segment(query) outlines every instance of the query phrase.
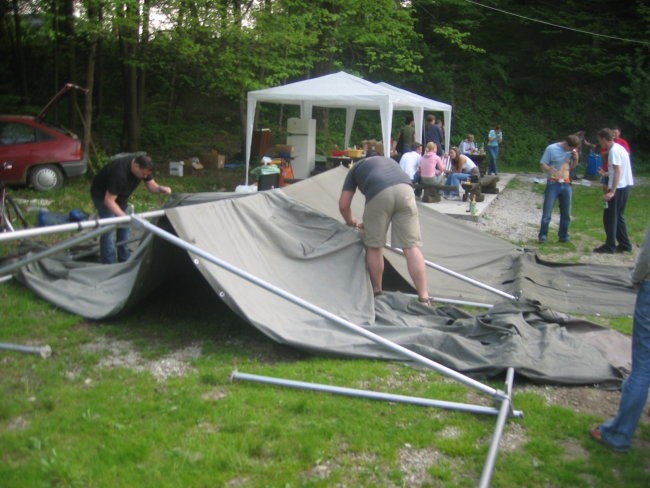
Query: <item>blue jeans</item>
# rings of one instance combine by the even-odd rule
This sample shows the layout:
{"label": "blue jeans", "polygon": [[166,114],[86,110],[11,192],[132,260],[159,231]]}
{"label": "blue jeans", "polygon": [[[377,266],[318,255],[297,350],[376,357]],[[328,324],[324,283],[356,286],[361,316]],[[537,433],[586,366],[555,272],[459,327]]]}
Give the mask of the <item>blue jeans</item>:
{"label": "blue jeans", "polygon": [[497,161],[499,150],[499,145],[488,145],[489,163],[488,174],[497,174]]}
{"label": "blue jeans", "polygon": [[540,228],[538,236],[539,240],[546,240],[548,236],[548,229],[555,203],[559,198],[560,216],[560,222],[558,236],[561,241],[567,241],[569,238],[569,229],[571,217],[572,193],[572,188],[571,184],[552,181],[547,181]]}
{"label": "blue jeans", "polygon": [[[130,251],[127,243],[116,247],[116,237],[118,242],[122,242],[126,243],[130,237],[130,227],[117,227],[116,232],[106,232],[100,236],[100,255],[102,264],[112,264],[118,262],[124,262],[128,260],[130,256]],[[100,218],[107,218],[117,216],[107,208],[102,200],[97,200],[93,199],[93,203],[97,210]]]}
{"label": "blue jeans", "polygon": [[600,428],[602,439],[616,449],[625,450],[629,448],[648,397],[648,391],[650,387],[650,281],[644,281],[641,285],[636,300],[634,315],[632,345],[632,370],[630,376],[624,381],[618,412],[614,418],[602,424]]}
{"label": "blue jeans", "polygon": [[[471,175],[467,173],[450,173],[447,178],[446,185],[458,187],[460,183],[469,179]],[[454,195],[458,193],[457,191],[451,191],[450,194]]]}

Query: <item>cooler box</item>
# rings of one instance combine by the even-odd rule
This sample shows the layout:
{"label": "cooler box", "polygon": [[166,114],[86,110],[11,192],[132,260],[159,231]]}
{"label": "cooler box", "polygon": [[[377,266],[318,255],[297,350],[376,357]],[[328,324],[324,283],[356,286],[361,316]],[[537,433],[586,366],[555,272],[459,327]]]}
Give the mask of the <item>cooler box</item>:
{"label": "cooler box", "polygon": [[602,164],[602,158],[600,154],[590,153],[588,157],[586,172],[586,176],[596,176],[598,173],[598,168],[600,168]]}

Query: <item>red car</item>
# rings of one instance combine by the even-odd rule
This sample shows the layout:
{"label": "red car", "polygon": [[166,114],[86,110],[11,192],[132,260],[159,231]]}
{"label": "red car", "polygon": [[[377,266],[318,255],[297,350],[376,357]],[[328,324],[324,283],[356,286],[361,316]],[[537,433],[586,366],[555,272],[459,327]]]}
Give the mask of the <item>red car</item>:
{"label": "red car", "polygon": [[62,127],[56,127],[47,123],[43,119],[48,110],[71,88],[87,91],[75,85],[67,84],[48,104],[37,117],[0,115],[0,180],[8,184],[28,184],[38,191],[44,191],[61,188],[64,178],[86,174],[87,169],[87,161],[83,152],[81,141],[76,135]]}

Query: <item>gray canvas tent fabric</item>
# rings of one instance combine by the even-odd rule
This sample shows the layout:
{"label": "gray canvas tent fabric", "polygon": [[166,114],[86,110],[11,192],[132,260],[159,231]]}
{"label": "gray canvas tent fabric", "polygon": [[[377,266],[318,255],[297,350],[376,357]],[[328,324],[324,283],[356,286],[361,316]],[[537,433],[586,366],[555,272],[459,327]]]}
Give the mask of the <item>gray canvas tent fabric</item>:
{"label": "gray canvas tent fabric", "polygon": [[[513,295],[521,296],[538,301],[552,309],[568,313],[619,315],[629,315],[634,307],[635,293],[629,282],[630,269],[617,266],[551,263],[540,260],[534,251],[517,247],[503,240],[476,230],[462,221],[439,213],[431,205],[419,204],[420,220],[424,244],[423,252],[427,260],[468,277]],[[320,175],[307,185],[291,185],[282,190],[287,194],[336,219],[341,220],[338,210],[338,199],[347,168],[340,167]],[[499,296],[436,270],[429,269],[429,292],[435,296],[479,302],[492,303]],[[408,275],[404,259],[399,253],[387,252],[385,257],[407,281]],[[353,211],[359,219],[363,213],[364,196],[357,192],[353,201]]]}
{"label": "gray canvas tent fabric", "polygon": [[[334,170],[289,187],[284,191],[272,191],[214,201],[214,195],[189,197],[178,206],[169,209],[159,225],[165,227],[171,223],[175,232],[184,240],[253,275],[311,303],[462,373],[496,375],[512,365],[520,374],[537,381],[568,384],[589,384],[619,381],[629,365],[629,339],[590,323],[575,320],[527,298],[516,303],[488,300],[498,304],[488,312],[472,317],[452,307],[429,309],[412,302],[410,296],[395,292],[374,301],[365,267],[364,252],[358,232],[344,225],[339,218],[332,218],[345,170]],[[148,237],[130,264],[111,266],[82,263],[71,263],[51,258],[24,267],[15,275],[44,298],[67,310],[94,319],[109,317],[127,309],[157,284],[185,266],[195,266],[224,301],[249,322],[276,341],[319,354],[400,359],[395,353],[334,323],[197,256],[190,256],[160,239]],[[474,254],[485,259],[472,269],[465,256],[457,262],[479,274],[490,275],[495,282],[516,282],[516,276],[507,274],[523,251],[461,225],[456,236],[454,221],[442,218],[439,225],[429,221],[434,213],[422,212],[423,227],[445,236],[451,246],[466,241],[482,247]],[[455,255],[441,246],[436,257],[453,270]],[[432,292],[445,291],[447,277],[436,272],[437,280],[432,279]],[[477,295],[466,286],[449,284],[451,294]],[[398,270],[405,260],[397,255],[388,257]],[[425,233],[425,240],[434,238]]]}

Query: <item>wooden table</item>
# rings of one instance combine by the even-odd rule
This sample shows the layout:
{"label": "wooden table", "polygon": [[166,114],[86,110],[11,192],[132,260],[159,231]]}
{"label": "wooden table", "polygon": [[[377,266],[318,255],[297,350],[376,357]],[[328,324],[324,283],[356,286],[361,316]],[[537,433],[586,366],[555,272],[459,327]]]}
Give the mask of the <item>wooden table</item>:
{"label": "wooden table", "polygon": [[487,172],[487,154],[466,154],[478,167],[480,172],[480,176],[484,176]]}

